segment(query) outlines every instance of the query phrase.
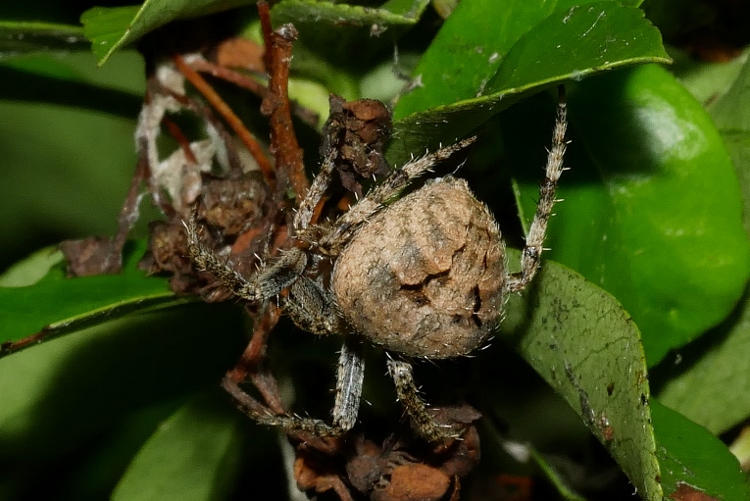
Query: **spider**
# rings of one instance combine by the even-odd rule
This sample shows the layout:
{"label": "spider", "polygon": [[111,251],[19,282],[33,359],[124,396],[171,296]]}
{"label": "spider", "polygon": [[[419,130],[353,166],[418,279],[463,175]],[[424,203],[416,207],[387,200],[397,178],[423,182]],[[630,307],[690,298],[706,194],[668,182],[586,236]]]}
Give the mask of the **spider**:
{"label": "spider", "polygon": [[275,261],[262,265],[254,277],[244,277],[202,243],[194,213],[185,224],[190,258],[197,269],[211,273],[240,299],[259,304],[277,297],[282,310],[303,330],[320,335],[339,334],[344,340],[338,363],[332,422],[249,409],[249,413],[258,423],[282,427],[287,432],[309,432],[321,437],[337,436],[351,429],[357,420],[365,366],[360,341],[364,339],[386,350],[388,371],[395,384],[396,394],[419,434],[431,443],[460,438],[461,428],[438,422],[418,393],[410,360],[418,359],[446,359],[465,356],[485,344],[500,321],[508,294],[522,291],[533,278],[539,266],[547,224],[554,204],[556,186],[563,169],[563,157],[566,147],[566,106],[561,88],[554,131],[536,213],[528,233],[518,273],[510,273],[506,262],[505,247],[497,224],[486,206],[475,198],[464,180],[449,176],[428,180],[424,185],[393,203],[388,202],[437,164],[474,142],[475,138],[466,139],[413,160],[388,175],[355,204],[329,224],[312,224],[314,211],[326,192],[335,172],[336,151],[326,156],[304,199],[298,205],[291,229],[291,246]]}

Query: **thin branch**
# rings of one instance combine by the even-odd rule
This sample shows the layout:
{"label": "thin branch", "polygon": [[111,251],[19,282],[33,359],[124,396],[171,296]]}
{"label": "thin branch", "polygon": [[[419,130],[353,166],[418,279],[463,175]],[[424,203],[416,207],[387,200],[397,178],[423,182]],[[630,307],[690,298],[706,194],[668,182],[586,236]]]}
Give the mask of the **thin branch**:
{"label": "thin branch", "polygon": [[[264,35],[267,44],[266,51],[266,61],[269,72],[269,91],[261,106],[261,112],[270,118],[272,150],[275,156],[277,169],[280,178],[286,178],[295,192],[298,203],[304,198],[310,186],[304,170],[303,153],[297,141],[292,122],[288,91],[289,64],[292,57],[292,43],[297,37],[297,30],[290,24],[285,25],[265,36],[271,28],[268,6],[264,1],[258,4]],[[279,189],[283,189],[283,183],[280,183]]]}
{"label": "thin branch", "polygon": [[238,136],[256,161],[267,182],[272,186],[275,184],[275,177],[272,166],[266,157],[260,145],[255,138],[247,129],[239,118],[208,83],[203,77],[186,63],[181,55],[177,54],[173,59],[177,68],[206,99],[227,122],[232,129]]}

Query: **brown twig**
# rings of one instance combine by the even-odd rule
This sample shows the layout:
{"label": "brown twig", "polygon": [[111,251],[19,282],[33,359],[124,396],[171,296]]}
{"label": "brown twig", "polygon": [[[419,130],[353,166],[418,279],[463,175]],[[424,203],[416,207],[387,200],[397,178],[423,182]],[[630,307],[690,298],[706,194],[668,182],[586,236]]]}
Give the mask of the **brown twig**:
{"label": "brown twig", "polygon": [[203,59],[198,59],[190,63],[190,66],[198,72],[209,73],[213,76],[222,79],[251,92],[256,95],[262,98],[267,95],[268,90],[264,85],[249,77],[239,72]]}
{"label": "brown twig", "polygon": [[258,0],[257,5],[258,11],[261,24],[263,39],[266,50],[263,56],[263,61],[266,68],[270,68],[270,54],[269,49],[272,45],[272,40],[271,35],[273,31],[272,25],[270,19],[270,5],[264,0]]}
{"label": "brown twig", "polygon": [[[295,192],[298,202],[302,200],[307,192],[309,183],[304,170],[303,153],[297,141],[292,122],[288,91],[289,64],[292,56],[292,43],[297,37],[297,30],[290,24],[284,25],[272,33],[268,5],[264,2],[259,2],[258,6],[266,44],[266,64],[269,71],[269,84],[268,93],[261,104],[261,112],[270,118],[272,151],[275,155],[277,170],[280,178],[286,178]],[[283,189],[284,184],[280,183],[279,189]]]}
{"label": "brown twig", "polygon": [[[199,60],[194,61],[190,64],[197,72],[209,73],[213,76],[231,83],[241,88],[249,91],[261,98],[265,98],[268,93],[267,87],[248,76],[242,73],[207,60]],[[291,112],[301,120],[313,128],[317,128],[319,121],[319,115],[315,112],[305,107],[294,101],[290,101]]]}
{"label": "brown twig", "polygon": [[173,138],[177,141],[185,155],[187,161],[193,164],[197,164],[197,160],[190,146],[190,142],[179,127],[175,122],[165,117],[162,119],[162,123],[166,126],[168,131]]}
{"label": "brown twig", "polygon": [[260,169],[270,186],[275,185],[275,176],[271,165],[264,153],[260,145],[255,138],[247,129],[239,118],[201,75],[186,63],[181,55],[177,54],[173,58],[175,64],[177,68],[206,99],[227,122],[237,135],[257,162]]}

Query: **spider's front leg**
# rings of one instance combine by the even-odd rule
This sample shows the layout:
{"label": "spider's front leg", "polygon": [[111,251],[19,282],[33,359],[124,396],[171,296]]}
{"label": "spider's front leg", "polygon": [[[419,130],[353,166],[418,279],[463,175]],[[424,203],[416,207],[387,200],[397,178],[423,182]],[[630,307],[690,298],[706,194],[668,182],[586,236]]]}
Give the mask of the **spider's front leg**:
{"label": "spider's front leg", "polygon": [[557,184],[562,173],[565,169],[563,165],[563,159],[567,144],[565,137],[567,126],[567,112],[564,91],[564,87],[560,86],[556,121],[553,133],[552,146],[548,153],[545,178],[540,188],[540,195],[535,215],[528,233],[522,255],[521,272],[509,275],[507,282],[507,290],[511,292],[521,292],[535,275],[539,267],[548,221],[552,214],[552,209],[556,201],[555,195]]}
{"label": "spider's front leg", "polygon": [[439,423],[427,409],[427,405],[421,398],[415,383],[411,364],[403,360],[396,359],[389,356],[387,363],[389,373],[394,382],[398,398],[414,424],[417,432],[428,441],[433,443],[453,440],[460,438],[462,430],[458,427]]}
{"label": "spider's front leg", "polygon": [[197,224],[195,211],[193,211],[187,222],[183,223],[186,229],[189,256],[197,270],[209,272],[213,275],[236,296],[251,302],[262,302],[275,296],[298,280],[307,266],[307,257],[305,253],[297,248],[282,253],[280,258],[270,266],[262,268],[260,272],[252,279],[247,279],[235,270],[229,263],[218,256],[201,241]]}

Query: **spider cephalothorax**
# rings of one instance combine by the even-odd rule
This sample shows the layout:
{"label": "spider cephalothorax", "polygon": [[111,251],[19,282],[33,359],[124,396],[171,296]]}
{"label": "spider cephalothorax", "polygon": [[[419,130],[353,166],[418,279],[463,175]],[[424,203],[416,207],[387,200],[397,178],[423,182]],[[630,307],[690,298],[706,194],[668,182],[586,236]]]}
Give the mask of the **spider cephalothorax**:
{"label": "spider cephalothorax", "polygon": [[[201,243],[194,218],[186,225],[191,259],[197,268],[212,273],[238,297],[257,303],[279,297],[283,309],[301,329],[318,334],[339,334],[345,338],[339,362],[332,426],[318,420],[249,411],[260,422],[329,436],[349,430],[356,421],[365,367],[358,340],[365,339],[384,348],[388,354],[388,367],[400,400],[422,436],[431,441],[458,437],[461,430],[437,422],[419,397],[408,358],[444,359],[467,355],[487,341],[502,316],[505,295],[522,290],[537,272],[547,223],[555,200],[554,189],[561,173],[565,142],[565,103],[561,100],[538,207],[524,247],[521,273],[510,273],[506,267],[504,246],[497,224],[484,204],[476,200],[465,181],[448,176],[434,180],[390,205],[386,203],[436,164],[475,141],[472,137],[410,162],[392,172],[346,212],[326,226],[312,224],[314,209],[321,201],[335,172],[336,151],[325,157],[321,169],[296,211],[292,227],[292,245],[276,260],[262,267],[254,277],[245,278]],[[318,265],[323,259],[334,262],[330,276],[317,272]]]}

